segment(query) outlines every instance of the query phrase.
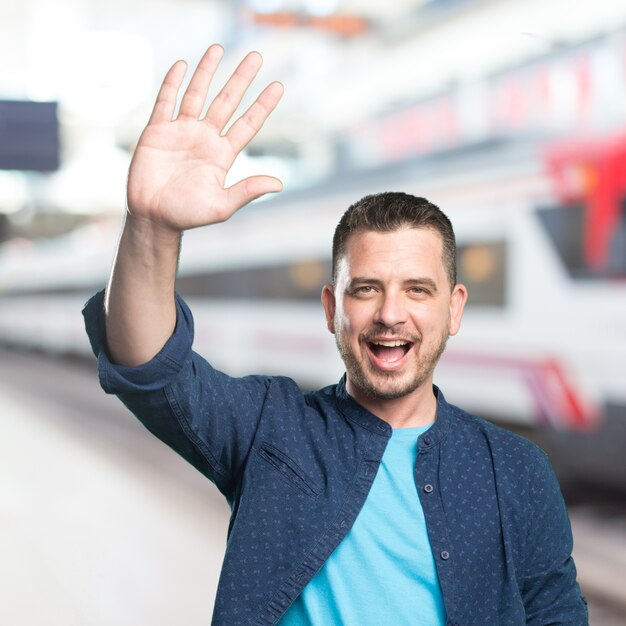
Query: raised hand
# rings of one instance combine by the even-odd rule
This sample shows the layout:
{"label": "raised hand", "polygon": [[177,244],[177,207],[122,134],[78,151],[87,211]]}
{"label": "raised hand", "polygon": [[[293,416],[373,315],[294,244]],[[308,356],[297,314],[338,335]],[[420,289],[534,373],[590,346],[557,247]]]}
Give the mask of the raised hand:
{"label": "raised hand", "polygon": [[257,133],[282,96],[283,86],[275,81],[267,86],[242,116],[224,133],[225,128],[262,64],[262,57],[254,51],[246,56],[210,105],[205,116],[200,118],[210,83],[223,55],[222,46],[214,45],[208,49],[199,63],[182,98],[177,118],[173,119],[177,97],[187,65],[179,60],[167,73],[161,87],[149,122],[142,134],[131,163],[128,182],[128,211],[132,218],[145,219],[174,232],[227,220],[237,209],[265,193],[281,191],[283,185],[278,179],[267,176],[252,176],[226,189],[224,185],[226,175],[236,157]]}

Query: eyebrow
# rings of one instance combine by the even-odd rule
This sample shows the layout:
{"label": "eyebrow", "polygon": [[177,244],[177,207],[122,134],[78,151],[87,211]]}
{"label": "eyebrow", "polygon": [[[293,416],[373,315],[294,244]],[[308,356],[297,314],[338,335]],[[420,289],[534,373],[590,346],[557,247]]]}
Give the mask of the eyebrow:
{"label": "eyebrow", "polygon": [[[358,276],[351,278],[347,285],[347,290],[350,291],[356,287],[365,284],[381,287],[383,286],[383,281],[375,278],[361,277]],[[403,282],[404,285],[413,286],[421,286],[429,288],[434,293],[438,292],[438,288],[436,284],[432,279],[425,277],[409,279]]]}

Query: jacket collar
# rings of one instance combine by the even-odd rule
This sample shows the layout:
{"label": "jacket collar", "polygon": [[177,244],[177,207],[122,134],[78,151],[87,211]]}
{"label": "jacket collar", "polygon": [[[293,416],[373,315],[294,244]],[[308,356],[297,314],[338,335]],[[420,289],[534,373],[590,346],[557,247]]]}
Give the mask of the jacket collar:
{"label": "jacket collar", "polygon": [[[393,430],[388,423],[367,410],[355,401],[348,393],[346,387],[346,376],[345,373],[335,388],[335,394],[339,409],[346,418],[375,433],[390,438]],[[433,391],[437,401],[436,418],[432,426],[419,437],[419,451],[425,451],[439,444],[446,436],[451,424],[451,416],[452,410],[438,386],[433,385]]]}

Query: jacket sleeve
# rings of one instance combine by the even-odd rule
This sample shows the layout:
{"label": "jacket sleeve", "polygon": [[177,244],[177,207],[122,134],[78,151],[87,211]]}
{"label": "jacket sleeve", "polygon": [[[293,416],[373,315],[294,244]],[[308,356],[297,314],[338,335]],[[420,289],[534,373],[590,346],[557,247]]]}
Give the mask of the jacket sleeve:
{"label": "jacket sleeve", "polygon": [[576,570],[572,555],[573,543],[570,522],[557,479],[545,454],[537,449],[536,462],[529,472],[529,496],[528,511],[530,516],[526,541],[523,576],[521,587],[528,625],[538,626],[559,625],[588,626],[588,614],[586,600],[582,597],[576,578]]}
{"label": "jacket sleeve", "polygon": [[258,376],[239,378],[230,377],[216,370],[201,357],[192,351],[193,333],[193,320],[190,310],[180,297],[176,296],[177,320],[174,332],[158,354],[150,361],[137,367],[125,367],[112,363],[107,352],[103,304],[104,292],[99,292],[87,302],[83,310],[86,330],[94,353],[97,359],[100,384],[107,393],[115,394],[150,431],[182,456],[215,483],[229,500],[232,496],[254,439],[271,379]]}

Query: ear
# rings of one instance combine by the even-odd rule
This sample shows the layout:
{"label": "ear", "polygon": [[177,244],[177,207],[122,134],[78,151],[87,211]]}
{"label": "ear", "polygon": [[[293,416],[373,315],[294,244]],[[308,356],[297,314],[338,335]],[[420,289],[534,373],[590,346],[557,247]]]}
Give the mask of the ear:
{"label": "ear", "polygon": [[328,329],[331,333],[335,333],[334,319],[336,307],[336,302],[333,285],[327,284],[322,288],[321,299],[325,313]]}
{"label": "ear", "polygon": [[456,284],[453,290],[450,299],[450,314],[449,335],[451,336],[455,335],[459,331],[464,308],[468,295],[466,287],[461,284]]}

